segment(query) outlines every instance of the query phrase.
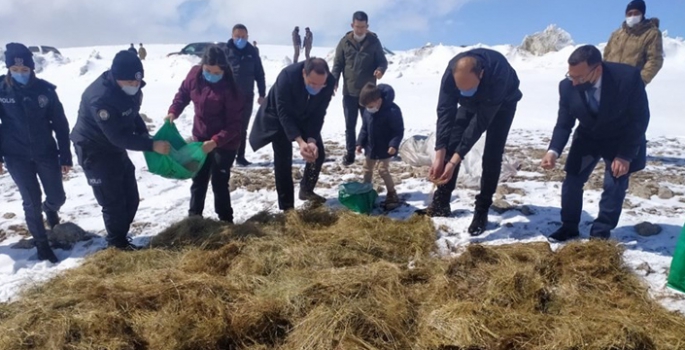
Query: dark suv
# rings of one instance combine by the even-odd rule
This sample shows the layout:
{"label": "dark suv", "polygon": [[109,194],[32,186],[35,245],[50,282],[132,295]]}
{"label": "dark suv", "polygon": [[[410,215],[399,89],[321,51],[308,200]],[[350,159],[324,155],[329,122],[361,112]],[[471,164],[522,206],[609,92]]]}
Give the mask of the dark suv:
{"label": "dark suv", "polygon": [[194,55],[200,57],[202,57],[206,49],[213,45],[218,45],[221,49],[226,50],[227,42],[199,42],[197,43],[193,43],[189,44],[182,49],[178,52],[168,53],[167,57],[175,55]]}

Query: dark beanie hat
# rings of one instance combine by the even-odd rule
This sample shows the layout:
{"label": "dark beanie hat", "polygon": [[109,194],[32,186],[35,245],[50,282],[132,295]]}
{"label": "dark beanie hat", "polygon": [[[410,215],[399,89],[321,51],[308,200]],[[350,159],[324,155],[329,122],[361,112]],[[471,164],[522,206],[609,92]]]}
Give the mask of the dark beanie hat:
{"label": "dark beanie hat", "polygon": [[35,69],[35,65],[32,52],[24,45],[19,43],[10,43],[6,45],[5,58],[5,63],[8,68],[15,65],[30,67],[31,71]]}
{"label": "dark beanie hat", "polygon": [[633,0],[628,4],[626,9],[626,13],[631,10],[637,10],[641,12],[644,16],[646,13],[646,5],[644,1],[645,0]]}
{"label": "dark beanie hat", "polygon": [[142,63],[138,56],[127,50],[123,50],[116,54],[112,64],[111,71],[113,77],[117,80],[143,80],[144,72]]}

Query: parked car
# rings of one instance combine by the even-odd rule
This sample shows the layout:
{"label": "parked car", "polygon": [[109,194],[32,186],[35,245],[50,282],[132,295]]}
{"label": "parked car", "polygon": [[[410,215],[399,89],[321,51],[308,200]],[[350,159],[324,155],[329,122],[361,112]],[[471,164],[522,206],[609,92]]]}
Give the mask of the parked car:
{"label": "parked car", "polygon": [[167,57],[175,55],[192,55],[202,57],[206,49],[212,45],[217,45],[221,48],[225,50],[227,45],[227,42],[198,42],[189,44],[182,49],[178,52],[168,53]]}
{"label": "parked car", "polygon": [[61,56],[61,52],[57,49],[55,47],[40,45],[38,46],[28,46],[28,48],[32,53],[37,54],[46,54],[51,52],[57,55]]}

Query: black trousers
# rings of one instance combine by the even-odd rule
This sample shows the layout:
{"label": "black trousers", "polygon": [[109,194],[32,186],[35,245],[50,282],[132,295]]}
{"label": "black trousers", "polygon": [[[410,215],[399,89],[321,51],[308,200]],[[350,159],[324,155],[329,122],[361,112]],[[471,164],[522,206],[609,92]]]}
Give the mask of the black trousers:
{"label": "black trousers", "polygon": [[355,158],[356,140],[357,136],[356,127],[358,118],[363,112],[364,108],[359,105],[359,96],[351,96],[345,95],[343,98],[343,103],[346,127],[345,133],[346,135],[346,146],[347,156],[349,160],[354,160]]}
{"label": "black trousers", "polygon": [[98,203],[102,208],[103,219],[107,233],[107,240],[110,245],[121,246],[127,244],[127,235],[137,212],[140,200],[135,173],[135,169],[126,152],[115,154],[105,154],[93,152],[87,148],[75,146],[76,152],[89,184],[92,188],[95,197]]}
{"label": "black trousers", "polygon": [[[273,138],[272,145],[274,152],[275,179],[279,206],[280,210],[289,210],[294,208],[295,197],[294,196],[294,186],[292,174],[292,168],[293,150],[292,143],[282,131]],[[318,149],[318,157],[315,162],[306,164],[303,178],[300,184],[301,190],[308,191],[313,191],[317,183],[325,157],[324,145],[320,136],[316,141]]]}
{"label": "black trousers", "polygon": [[236,151],[226,150],[217,148],[208,154],[207,159],[200,170],[192,180],[189,216],[202,216],[210,178],[214,195],[214,199],[215,211],[221,221],[233,222],[233,210],[231,205],[229,184],[231,167],[236,156]]}
{"label": "black trousers", "polygon": [[238,158],[244,158],[245,154],[247,139],[247,132],[253,110],[254,98],[254,94],[247,94],[245,98],[245,107],[244,107],[242,123],[243,132],[241,136],[241,143],[238,150],[237,155]]}
{"label": "black trousers", "polygon": [[[480,194],[476,196],[475,207],[476,211],[488,211],[493,202],[493,196],[496,191],[501,171],[501,165],[506,142],[516,111],[516,104],[512,104],[503,107],[498,111],[487,130],[485,145],[482,160],[482,173],[480,187]],[[472,119],[479,116],[463,107],[459,107],[456,120],[448,146],[445,160],[446,164],[454,154],[454,151],[461,142],[464,132]],[[455,188],[458,177],[459,167],[457,167],[452,177],[448,183],[438,186],[435,192],[431,206],[436,210],[450,208],[451,195]]]}

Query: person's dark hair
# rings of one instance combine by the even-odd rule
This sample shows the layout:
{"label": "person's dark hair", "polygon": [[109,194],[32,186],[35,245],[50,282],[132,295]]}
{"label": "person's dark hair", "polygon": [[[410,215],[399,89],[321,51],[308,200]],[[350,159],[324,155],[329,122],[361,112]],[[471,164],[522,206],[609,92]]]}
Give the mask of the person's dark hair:
{"label": "person's dark hair", "polygon": [[232,32],[234,32],[236,30],[245,30],[247,32],[248,30],[245,25],[241,24],[237,24],[232,28]]}
{"label": "person's dark hair", "polygon": [[141,46],[143,46],[143,43],[138,44]]}
{"label": "person's dark hair", "polygon": [[315,57],[311,57],[305,61],[304,67],[305,75],[309,75],[312,71],[319,75],[328,74],[329,72],[329,67],[327,63],[324,59]]}
{"label": "person's dark hair", "polygon": [[382,97],[380,89],[373,83],[367,83],[360,92],[359,98],[359,102],[360,106],[366,107],[369,103],[371,103],[377,100]]}
{"label": "person's dark hair", "polygon": [[[219,66],[224,72],[222,79],[228,83],[230,92],[234,95],[238,92],[237,86],[230,66],[224,50],[215,44],[207,48],[204,53],[200,65]],[[198,83],[203,77],[203,70],[202,67],[198,72],[197,79]],[[196,84],[196,88],[198,92],[201,90],[200,84]]]}
{"label": "person's dark hair", "polygon": [[586,61],[588,66],[594,66],[601,63],[602,59],[601,52],[593,45],[583,45],[585,46],[578,47],[570,56],[568,60],[568,65],[575,66]]}
{"label": "person's dark hair", "polygon": [[358,11],[353,14],[353,21],[365,22],[368,23],[368,16],[365,12],[361,11]]}

